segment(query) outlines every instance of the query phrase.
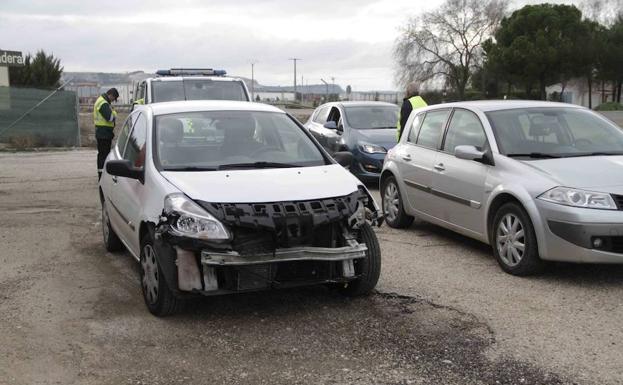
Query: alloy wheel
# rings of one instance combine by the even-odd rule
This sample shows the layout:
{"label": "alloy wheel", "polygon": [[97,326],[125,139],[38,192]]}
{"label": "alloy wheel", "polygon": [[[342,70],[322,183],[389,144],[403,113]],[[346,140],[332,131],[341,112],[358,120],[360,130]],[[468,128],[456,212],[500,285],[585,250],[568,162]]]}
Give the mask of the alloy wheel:
{"label": "alloy wheel", "polygon": [[400,208],[399,203],[399,199],[397,186],[393,182],[389,182],[386,186],[385,189],[383,202],[384,206],[384,210],[387,217],[392,222],[396,220]]}
{"label": "alloy wheel", "polygon": [[505,264],[510,267],[517,266],[521,261],[525,252],[525,245],[526,239],[523,225],[518,217],[514,214],[508,213],[499,222],[496,233],[496,246],[500,257]]}
{"label": "alloy wheel", "polygon": [[142,284],[146,299],[152,304],[156,303],[158,299],[158,286],[159,282],[158,269],[155,252],[151,245],[148,244],[143,247],[143,253],[141,262],[142,274]]}

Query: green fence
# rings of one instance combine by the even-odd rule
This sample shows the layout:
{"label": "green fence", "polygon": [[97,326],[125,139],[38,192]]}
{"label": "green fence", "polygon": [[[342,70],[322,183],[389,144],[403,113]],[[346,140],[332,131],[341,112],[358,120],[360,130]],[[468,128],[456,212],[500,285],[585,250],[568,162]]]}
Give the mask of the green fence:
{"label": "green fence", "polygon": [[10,147],[48,147],[80,146],[80,137],[79,131],[76,92],[62,91],[45,90],[28,88],[0,87],[0,143],[6,144]]}

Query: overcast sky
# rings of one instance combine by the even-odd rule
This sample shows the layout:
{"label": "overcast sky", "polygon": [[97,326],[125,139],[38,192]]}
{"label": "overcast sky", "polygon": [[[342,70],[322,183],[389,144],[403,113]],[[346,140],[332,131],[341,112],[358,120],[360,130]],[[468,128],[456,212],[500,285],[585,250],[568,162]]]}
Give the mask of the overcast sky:
{"label": "overcast sky", "polygon": [[[226,69],[232,75],[251,77],[251,61],[255,61],[255,78],[264,85],[291,85],[293,80],[292,57],[302,58],[297,67],[299,85],[302,77],[305,84],[318,84],[322,78],[329,82],[332,76],[343,88],[350,84],[355,91],[395,89],[391,51],[399,29],[412,16],[439,5],[444,0],[221,0],[155,0],[96,1],[78,0],[0,0],[0,49],[33,52],[41,48],[61,59],[66,71],[121,72],[140,70],[152,72],[159,68],[182,67],[209,67]],[[513,6],[545,2],[536,0],[515,0]],[[572,4],[580,1],[568,0],[554,2]]]}

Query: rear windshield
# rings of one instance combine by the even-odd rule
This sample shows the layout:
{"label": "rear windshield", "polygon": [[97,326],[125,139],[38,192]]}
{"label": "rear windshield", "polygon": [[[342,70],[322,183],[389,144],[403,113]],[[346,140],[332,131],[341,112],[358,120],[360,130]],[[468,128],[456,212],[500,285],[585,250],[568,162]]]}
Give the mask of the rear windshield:
{"label": "rear windshield", "polygon": [[153,102],[181,101],[186,100],[220,100],[249,101],[241,82],[237,81],[223,81],[208,79],[184,79],[180,81],[156,81],[152,82],[152,98]]}
{"label": "rear windshield", "polygon": [[399,110],[397,106],[348,106],[344,108],[346,119],[350,127],[356,129],[395,129],[398,118],[398,114]]}

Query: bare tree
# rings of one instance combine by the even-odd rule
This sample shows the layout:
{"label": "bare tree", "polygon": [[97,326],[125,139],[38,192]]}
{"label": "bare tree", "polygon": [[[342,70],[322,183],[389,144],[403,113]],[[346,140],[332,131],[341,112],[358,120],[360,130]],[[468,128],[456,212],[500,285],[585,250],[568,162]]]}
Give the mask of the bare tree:
{"label": "bare tree", "polygon": [[394,48],[394,55],[397,65],[396,80],[404,86],[413,81],[436,84],[442,83],[449,84],[458,94],[459,98],[463,99],[467,85],[474,70],[481,62],[481,45],[494,31],[504,16],[509,2],[508,0],[447,0],[440,7],[410,19],[407,26],[402,30]]}

